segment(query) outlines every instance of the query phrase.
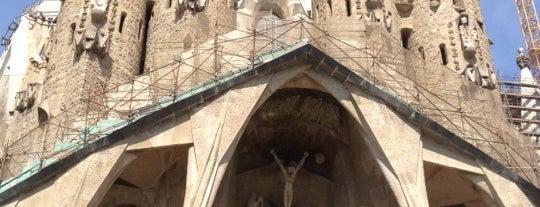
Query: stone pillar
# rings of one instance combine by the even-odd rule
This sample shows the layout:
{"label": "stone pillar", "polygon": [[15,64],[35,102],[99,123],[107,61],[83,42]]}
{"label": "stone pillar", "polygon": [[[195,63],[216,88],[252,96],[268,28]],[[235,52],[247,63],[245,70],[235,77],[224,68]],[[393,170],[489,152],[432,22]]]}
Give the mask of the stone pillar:
{"label": "stone pillar", "polygon": [[193,146],[189,148],[188,153],[187,175],[186,176],[186,188],[184,200],[184,207],[191,207],[193,204],[195,196],[196,186],[198,178],[198,168],[195,155],[195,150]]}

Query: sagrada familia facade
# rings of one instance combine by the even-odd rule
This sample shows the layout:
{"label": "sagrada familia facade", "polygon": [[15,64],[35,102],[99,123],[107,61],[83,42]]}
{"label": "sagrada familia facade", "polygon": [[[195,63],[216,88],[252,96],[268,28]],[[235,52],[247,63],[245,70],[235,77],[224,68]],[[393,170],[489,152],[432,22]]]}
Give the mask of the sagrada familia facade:
{"label": "sagrada familia facade", "polygon": [[4,206],[96,206],[273,207],[450,206],[455,207],[540,206],[538,158],[529,139],[507,122],[503,111],[483,16],[477,0],[48,0],[40,2],[24,13],[12,37],[5,40],[6,50],[0,61],[0,109],[1,172],[0,203]]}

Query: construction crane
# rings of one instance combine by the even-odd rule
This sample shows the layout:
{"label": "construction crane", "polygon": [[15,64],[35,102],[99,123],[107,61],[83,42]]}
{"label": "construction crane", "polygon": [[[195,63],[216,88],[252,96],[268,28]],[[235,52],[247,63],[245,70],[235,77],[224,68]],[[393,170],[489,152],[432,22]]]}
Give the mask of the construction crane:
{"label": "construction crane", "polygon": [[535,7],[534,0],[514,0],[516,5],[517,11],[519,17],[523,35],[525,41],[528,54],[531,59],[531,71],[536,80],[540,80],[540,72],[539,68],[540,62],[540,27],[538,19],[537,12]]}

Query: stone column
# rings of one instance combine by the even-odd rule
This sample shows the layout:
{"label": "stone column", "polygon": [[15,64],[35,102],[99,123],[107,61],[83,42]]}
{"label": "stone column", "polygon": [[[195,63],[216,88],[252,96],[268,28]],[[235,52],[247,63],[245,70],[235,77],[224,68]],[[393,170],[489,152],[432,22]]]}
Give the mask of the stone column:
{"label": "stone column", "polygon": [[195,195],[196,186],[198,178],[198,169],[195,154],[195,150],[193,146],[191,146],[188,151],[187,176],[186,174],[186,188],[184,202],[184,207],[188,207],[192,206],[194,201]]}

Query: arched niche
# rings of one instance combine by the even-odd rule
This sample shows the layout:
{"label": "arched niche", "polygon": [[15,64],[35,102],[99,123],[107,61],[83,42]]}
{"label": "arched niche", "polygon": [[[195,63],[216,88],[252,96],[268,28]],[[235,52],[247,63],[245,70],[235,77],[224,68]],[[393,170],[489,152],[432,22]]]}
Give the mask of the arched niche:
{"label": "arched niche", "polygon": [[141,150],[129,152],[137,157],[125,167],[117,176],[109,188],[104,194],[99,206],[119,206],[182,206],[184,202],[184,197],[186,189],[187,162],[189,145],[180,145],[169,147],[157,148],[146,150]]}
{"label": "arched niche", "polygon": [[38,119],[39,125],[41,125],[48,121],[49,117],[48,113],[43,108],[39,107],[37,107]]}
{"label": "arched niche", "polygon": [[363,139],[363,132],[337,100],[327,93],[312,89],[294,88],[285,88],[277,91],[264,102],[250,119],[233,155],[221,184],[214,202],[214,206],[247,206],[249,201],[258,198],[264,201],[265,206],[283,206],[283,198],[284,180],[281,172],[270,152],[272,148],[285,165],[292,161],[297,163],[305,152],[311,154],[297,174],[293,187],[294,191],[292,206],[377,206],[385,203],[391,206],[397,206],[396,200],[376,161]]}
{"label": "arched niche", "polygon": [[[496,205],[492,201],[487,202],[484,200],[488,198],[487,194],[480,188],[474,185],[466,176],[467,173],[455,169],[437,165],[432,163],[424,162],[424,169],[426,188],[430,206],[471,207],[486,207]],[[491,205],[487,204],[491,202]]]}

